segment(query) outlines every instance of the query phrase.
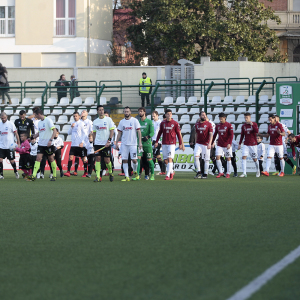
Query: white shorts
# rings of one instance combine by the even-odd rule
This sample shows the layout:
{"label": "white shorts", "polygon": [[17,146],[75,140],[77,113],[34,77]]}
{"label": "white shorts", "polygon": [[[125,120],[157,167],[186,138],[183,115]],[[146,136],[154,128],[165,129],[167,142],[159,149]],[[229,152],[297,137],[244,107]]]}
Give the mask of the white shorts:
{"label": "white shorts", "polygon": [[218,156],[225,156],[226,158],[231,157],[232,157],[232,148],[231,146],[228,150],[227,147],[221,147],[217,146],[216,149],[215,155]]}
{"label": "white shorts", "polygon": [[279,145],[277,146],[273,145],[269,145],[268,150],[267,157],[269,157],[273,158],[275,153],[276,152],[279,158],[283,158],[283,145]]}
{"label": "white shorts", "polygon": [[209,148],[208,150],[206,145],[198,144],[196,143],[194,151],[194,157],[196,157],[200,156],[200,153],[202,158],[202,159],[207,160],[211,159],[210,158],[210,150]]}
{"label": "white shorts", "polygon": [[174,159],[175,153],[175,145],[162,145],[162,149],[163,159],[171,158]]}
{"label": "white shorts", "polygon": [[121,152],[122,160],[128,160],[129,154],[130,153],[131,160],[132,159],[137,159],[137,146],[122,145],[121,148]]}
{"label": "white shorts", "polygon": [[246,156],[247,157],[250,153],[250,157],[253,159],[257,159],[258,155],[257,154],[257,145],[253,146],[251,146],[243,145],[242,154],[242,156]]}

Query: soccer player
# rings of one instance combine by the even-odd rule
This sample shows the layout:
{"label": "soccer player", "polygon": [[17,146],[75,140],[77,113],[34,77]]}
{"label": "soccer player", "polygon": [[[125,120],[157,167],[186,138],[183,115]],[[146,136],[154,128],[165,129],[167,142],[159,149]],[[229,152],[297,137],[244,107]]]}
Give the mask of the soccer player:
{"label": "soccer player", "polygon": [[160,126],[161,121],[159,118],[158,112],[157,111],[153,111],[152,114],[152,119],[154,130],[154,135],[152,136],[153,154],[153,161],[154,163],[157,161],[159,165],[161,172],[157,173],[157,175],[165,175],[165,165],[162,159],[160,154],[161,144],[161,140],[159,141],[158,146],[156,149],[154,146],[156,139]]}
{"label": "soccer player", "polygon": [[[202,110],[199,115],[200,116],[200,120],[195,124],[195,136],[196,144],[194,150],[194,159],[196,166],[196,168],[198,171],[195,177],[195,179],[199,178],[206,179],[207,177],[209,165],[210,155],[210,151],[212,142],[213,134],[213,129],[212,125],[207,119],[206,113]],[[200,159],[199,161],[200,153],[204,164],[203,174],[201,177],[200,166]]]}
{"label": "soccer player", "polygon": [[83,163],[86,163],[86,152],[84,147],[86,139],[86,131],[84,125],[84,123],[80,120],[80,116],[78,112],[74,112],[73,115],[74,121],[71,126],[69,130],[68,134],[71,135],[71,147],[69,152],[68,171],[63,175],[69,177],[71,176],[70,172],[72,165],[72,163],[74,156],[78,156],[82,159]]}
{"label": "soccer player", "polygon": [[173,168],[173,159],[175,154],[176,138],[176,134],[179,142],[179,149],[184,151],[185,147],[181,136],[180,127],[178,123],[172,119],[172,110],[168,109],[165,112],[166,120],[162,121],[160,125],[160,129],[157,135],[156,141],[154,146],[157,147],[159,139],[163,134],[162,145],[163,157],[164,161],[167,166],[167,174],[164,180],[172,180],[174,171]]}
{"label": "soccer player", "polygon": [[260,175],[263,171],[263,164],[265,153],[265,145],[266,144],[262,143],[262,137],[259,133],[257,136],[257,152],[259,160],[259,163]]}
{"label": "soccer player", "polygon": [[52,143],[57,131],[53,123],[52,119],[48,118],[43,115],[43,111],[40,109],[36,109],[34,112],[35,118],[39,119],[38,128],[38,132],[32,137],[36,139],[39,136],[37,155],[34,167],[33,174],[27,178],[28,181],[33,181],[36,179],[36,175],[39,169],[40,169],[40,165],[44,155],[48,157],[49,162],[50,160],[51,167],[53,171],[53,177],[49,180],[56,181],[56,168],[57,166],[53,154],[55,150]]}
{"label": "soccer player", "polygon": [[139,107],[138,111],[140,118],[139,122],[140,124],[140,130],[142,138],[142,143],[143,151],[141,152],[138,151],[138,159],[137,176],[131,180],[139,180],[140,167],[141,163],[141,159],[143,156],[144,160],[144,163],[147,164],[148,162],[150,169],[151,175],[150,180],[155,180],[154,175],[154,171],[153,152],[151,140],[154,134],[154,129],[152,121],[146,118],[146,109],[143,107]]}
{"label": "soccer player", "polygon": [[226,178],[230,178],[231,168],[232,146],[233,134],[234,136],[232,125],[226,121],[226,116],[224,113],[220,113],[219,116],[220,123],[216,125],[215,133],[214,134],[212,144],[213,144],[218,134],[218,141],[216,149],[216,162],[218,169],[219,173],[217,177],[215,178],[219,178],[225,174],[222,171],[221,156],[225,155],[227,162],[227,171]]}
{"label": "soccer player", "polygon": [[232,156],[231,160],[233,169],[234,171],[234,176],[232,177],[238,177],[237,173],[236,156],[236,151],[238,150],[238,146],[239,146],[237,142],[233,139],[232,142]]}
{"label": "soccer player", "polygon": [[256,136],[258,133],[258,127],[256,123],[251,121],[251,115],[250,113],[246,113],[244,114],[245,122],[242,126],[240,139],[238,149],[241,149],[241,145],[243,141],[244,137],[245,138],[242,152],[242,168],[243,174],[240,175],[241,178],[247,177],[246,166],[246,160],[248,155],[250,154],[250,156],[253,160],[255,164],[256,168],[256,177],[260,177],[259,162],[258,163],[257,148],[257,143]]}
{"label": "soccer player", "polygon": [[270,115],[269,118],[270,125],[269,125],[267,134],[261,134],[262,137],[267,137],[267,139],[270,135],[270,143],[268,149],[266,167],[264,172],[262,172],[262,175],[269,176],[269,169],[271,165],[271,160],[274,156],[275,152],[276,152],[280,160],[281,170],[280,174],[277,176],[283,177],[284,175],[284,170],[285,162],[283,159],[283,151],[282,136],[286,136],[285,135],[284,129],[280,123],[276,121],[276,119],[275,115]]}
{"label": "soccer player", "polygon": [[14,136],[16,137],[17,141],[18,147],[20,147],[20,142],[16,127],[15,126],[12,122],[8,121],[6,113],[2,112],[1,114],[1,118],[2,122],[0,122],[0,179],[4,179],[3,174],[3,159],[8,158],[14,170],[15,175],[18,180],[19,178],[19,173],[18,173],[15,161],[15,153],[13,147],[12,149],[12,145],[14,145]]}
{"label": "soccer player", "polygon": [[[53,145],[55,148],[54,156],[58,169],[59,167],[60,173],[60,177],[63,177],[64,175],[61,162],[61,151],[64,147],[64,143],[61,137],[59,137],[59,131],[57,130],[56,134],[53,140]],[[51,168],[50,172],[51,170],[50,179],[53,175],[52,169]],[[48,162],[50,166],[50,162],[48,160]]]}
{"label": "soccer player", "polygon": [[31,175],[32,170],[30,154],[30,148],[31,150],[30,144],[28,140],[28,136],[26,132],[22,133],[21,133],[20,137],[21,143],[20,147],[17,147],[16,150],[20,154],[19,165],[19,169],[21,169],[24,173],[22,174],[23,178],[27,177],[27,176]]}
{"label": "soccer player", "polygon": [[[124,108],[124,116],[125,118],[120,121],[118,127],[118,134],[116,142],[116,149],[119,150],[118,142],[121,139],[122,156],[123,166],[125,177],[122,181],[130,181],[128,170],[128,157],[130,153],[132,161],[132,165],[135,177],[136,179],[138,176],[137,169],[138,165],[137,160],[137,137],[138,135],[139,147],[139,153],[142,149],[142,140],[140,128],[140,124],[136,118],[131,117],[131,110],[128,106]],[[120,138],[122,134],[122,139]]]}
{"label": "soccer player", "polygon": [[86,177],[91,179],[92,171],[95,170],[95,160],[94,147],[93,140],[94,142],[93,133],[90,133],[89,136],[89,143],[87,146],[86,144],[87,148],[88,168],[88,173]]}
{"label": "soccer player", "polygon": [[[112,138],[114,134],[114,123],[110,117],[106,117],[104,113],[104,108],[102,105],[98,105],[97,108],[98,117],[93,123],[93,130],[94,146],[96,161],[95,166],[96,174],[96,178],[93,182],[102,182],[102,177],[100,176],[101,168],[101,158],[103,157],[110,176],[111,183],[114,179],[111,160],[111,144]],[[96,151],[104,147],[106,147],[102,150]]]}
{"label": "soccer player", "polygon": [[295,147],[299,148],[300,146],[300,135],[295,136],[295,135],[291,133],[288,135],[288,139],[290,143],[290,146],[292,150],[293,159],[296,160],[296,158]]}
{"label": "soccer player", "polygon": [[26,133],[28,137],[29,137],[34,134],[35,134],[35,127],[32,119],[28,118],[26,118],[26,114],[25,110],[21,110],[19,113],[19,119],[16,119],[15,121],[15,125],[17,129],[19,135],[20,137],[21,133]]}

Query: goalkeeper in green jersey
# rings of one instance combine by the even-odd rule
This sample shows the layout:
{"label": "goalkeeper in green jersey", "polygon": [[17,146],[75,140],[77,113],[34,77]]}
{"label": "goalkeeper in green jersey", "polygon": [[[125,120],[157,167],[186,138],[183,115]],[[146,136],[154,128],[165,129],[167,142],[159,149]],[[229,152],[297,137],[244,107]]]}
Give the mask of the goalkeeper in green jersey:
{"label": "goalkeeper in green jersey", "polygon": [[148,162],[151,174],[150,179],[151,180],[155,180],[154,175],[154,168],[155,166],[153,161],[153,157],[152,140],[151,138],[154,134],[154,129],[153,122],[150,120],[146,118],[146,110],[143,106],[137,110],[139,111],[138,112],[140,117],[139,124],[140,122],[140,127],[142,139],[143,152],[138,151],[138,161],[137,176],[131,180],[140,180],[139,176],[141,163],[141,159],[143,158],[143,162]]}

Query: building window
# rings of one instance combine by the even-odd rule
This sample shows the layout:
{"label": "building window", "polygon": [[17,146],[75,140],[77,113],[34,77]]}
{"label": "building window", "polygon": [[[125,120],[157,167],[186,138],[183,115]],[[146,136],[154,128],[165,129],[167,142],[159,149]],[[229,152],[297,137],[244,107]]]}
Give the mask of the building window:
{"label": "building window", "polygon": [[56,4],[55,11],[56,11],[55,26],[56,26],[55,31],[55,35],[58,36],[75,36],[76,22],[75,16],[75,12],[76,0],[55,0]]}
{"label": "building window", "polygon": [[13,6],[0,6],[0,36],[8,37],[15,36],[15,7]]}
{"label": "building window", "polygon": [[300,10],[300,0],[293,0],[293,11],[295,11],[299,12]]}

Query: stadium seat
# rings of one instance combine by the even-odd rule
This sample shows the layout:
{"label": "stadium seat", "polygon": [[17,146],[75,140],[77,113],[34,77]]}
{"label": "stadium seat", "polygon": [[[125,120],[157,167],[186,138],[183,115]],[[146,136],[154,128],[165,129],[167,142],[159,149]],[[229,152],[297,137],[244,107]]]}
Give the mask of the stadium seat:
{"label": "stadium seat", "polygon": [[53,122],[54,124],[56,121],[56,120],[55,116],[51,115],[48,115],[47,118],[51,119]]}
{"label": "stadium seat", "polygon": [[226,121],[230,123],[234,123],[235,121],[235,115],[233,114],[229,114],[227,117]]}
{"label": "stadium seat", "polygon": [[[207,107],[207,113],[211,113],[211,107]],[[202,110],[204,111],[204,106]]]}
{"label": "stadium seat", "polygon": [[70,119],[68,123],[69,124],[71,124],[75,122],[73,115],[70,117]]}
{"label": "stadium seat", "polygon": [[177,112],[176,114],[179,115],[187,114],[187,107],[180,107]]}
{"label": "stadium seat", "polygon": [[17,115],[19,115],[19,113],[21,110],[25,110],[26,111],[25,107],[23,106],[19,106],[21,107],[17,107],[14,114]]}
{"label": "stadium seat", "polygon": [[175,101],[174,105],[179,106],[185,104],[185,97],[179,97],[176,99],[176,103]]}
{"label": "stadium seat", "polygon": [[233,102],[233,97],[231,96],[226,96],[224,99],[223,105],[224,104],[228,105],[226,104],[232,104]]}
{"label": "stadium seat", "polygon": [[244,115],[242,114],[238,115],[238,116],[237,120],[232,123],[238,123],[236,124],[242,123],[246,122],[245,121]]}
{"label": "stadium seat", "polygon": [[31,106],[32,104],[32,99],[30,98],[23,98],[21,105],[24,106]]}
{"label": "stadium seat", "polygon": [[57,99],[53,97],[49,98],[46,104],[48,106],[56,106],[57,104]]}
{"label": "stadium seat", "polygon": [[152,117],[150,113],[148,116],[147,114],[147,119],[151,120]]}
{"label": "stadium seat", "polygon": [[93,116],[93,115],[97,115],[97,110],[96,106],[92,106],[89,111],[88,113]]}
{"label": "stadium seat", "polygon": [[267,133],[268,129],[268,124],[261,124],[259,127],[259,133]]}
{"label": "stadium seat", "polygon": [[215,106],[214,110],[212,110],[214,111],[210,113],[214,114],[218,114],[222,112],[223,112],[223,106]]}
{"label": "stadium seat", "polygon": [[70,103],[70,101],[68,97],[64,97],[60,99],[59,105],[62,106],[68,106]]}
{"label": "stadium seat", "polygon": [[164,114],[165,108],[161,107],[156,107],[155,109],[158,113],[159,114]]}
{"label": "stadium seat", "polygon": [[74,106],[78,106],[82,105],[82,98],[80,97],[75,97],[72,102],[71,105]]}
{"label": "stadium seat", "polygon": [[255,114],[256,110],[256,107],[254,106],[250,106],[247,111],[248,112],[251,114]]}
{"label": "stadium seat", "polygon": [[210,114],[207,114],[207,118],[210,120],[214,119],[212,118],[214,117]]}
{"label": "stadium seat", "polygon": [[100,105],[107,105],[107,102],[106,97],[100,97]]}
{"label": "stadium seat", "polygon": [[238,134],[236,138],[235,139],[236,142],[239,143],[241,135],[242,134]]}
{"label": "stadium seat", "polygon": [[166,108],[171,110],[173,115],[176,114],[176,107],[168,107]]}
{"label": "stadium seat", "polygon": [[33,115],[33,112],[32,107],[30,107],[27,112],[27,116],[29,116]]}
{"label": "stadium seat", "polygon": [[227,106],[225,109],[224,113],[227,114],[234,113],[234,106],[230,105],[231,106]]}
{"label": "stadium seat", "polygon": [[183,134],[186,133],[190,133],[191,131],[191,126],[188,124],[184,124],[181,129],[181,133]]}
{"label": "stadium seat", "polygon": [[57,106],[53,108],[52,115],[61,115],[63,113],[62,108],[63,107]]}
{"label": "stadium seat", "polygon": [[59,134],[59,136],[62,140],[64,143],[65,139],[65,136],[61,134]]}
{"label": "stadium seat", "polygon": [[269,113],[269,107],[267,106],[265,107],[261,107],[259,111],[259,114]]}
{"label": "stadium seat", "polygon": [[161,105],[166,106],[172,105],[173,103],[173,97],[165,97],[163,104],[162,102]]}
{"label": "stadium seat", "polygon": [[193,96],[189,97],[187,102],[186,105],[196,105],[197,103],[197,97]]}
{"label": "stadium seat", "polygon": [[261,95],[259,99],[259,103],[260,105],[267,104],[269,103],[268,96],[269,95]]}
{"label": "stadium seat", "polygon": [[189,141],[190,136],[191,135],[187,134],[183,136],[183,141],[184,143],[188,143]]}
{"label": "stadium seat", "polygon": [[272,107],[269,113],[270,114],[276,114],[276,107]]}
{"label": "stadium seat", "polygon": [[73,114],[75,110],[76,109],[72,106],[69,106],[69,108],[68,106],[63,114],[66,115],[73,115]]}
{"label": "stadium seat", "polygon": [[219,116],[217,115],[215,115],[214,119],[210,119],[214,121],[213,122],[216,124],[219,123]]}
{"label": "stadium seat", "polygon": [[276,95],[273,95],[270,102],[268,103],[271,104],[276,104]]}
{"label": "stadium seat", "polygon": [[12,115],[14,116],[11,116],[9,120],[13,123],[16,121],[14,120],[16,120],[20,117],[18,116]]}
{"label": "stadium seat", "polygon": [[[202,106],[204,106],[204,97],[203,95],[200,99],[200,102],[198,104]],[[207,97],[207,104],[209,104],[209,97]]]}
{"label": "stadium seat", "polygon": [[198,116],[200,111],[199,107],[194,107],[190,108],[190,110],[186,113],[192,115],[193,115],[197,114]]}
{"label": "stadium seat", "polygon": [[247,109],[246,110],[246,106],[242,105],[243,106],[238,106],[236,111],[232,112],[235,114],[242,114],[246,113]]}
{"label": "stadium seat", "polygon": [[244,104],[245,103],[245,99],[244,96],[237,96],[234,103],[233,104],[235,105],[240,104]]}
{"label": "stadium seat", "polygon": [[50,107],[44,107],[44,114],[45,116],[50,115],[51,111],[50,112]]}
{"label": "stadium seat", "polygon": [[12,107],[17,106],[19,105],[19,99],[17,98],[11,98],[11,104],[8,105],[10,106],[14,106]]}
{"label": "stadium seat", "polygon": [[58,122],[57,120],[56,124],[62,124],[60,125],[64,124],[67,124],[68,122],[68,117],[65,115],[61,115],[60,117],[59,115]]}
{"label": "stadium seat", "polygon": [[41,106],[42,104],[41,98],[36,98],[34,102],[33,106]]}
{"label": "stadium seat", "polygon": [[260,117],[259,121],[257,122],[260,123],[267,123],[268,121],[268,114],[262,114]]}
{"label": "stadium seat", "polygon": [[256,96],[254,95],[250,95],[252,96],[249,96],[246,103],[247,105],[251,105],[256,103]]}
{"label": "stadium seat", "polygon": [[219,96],[214,96],[211,101],[210,104],[211,105],[217,105],[221,104],[221,97]]}
{"label": "stadium seat", "polygon": [[189,123],[190,120],[189,115],[182,115],[180,120],[179,123],[180,124],[184,124]]}
{"label": "stadium seat", "polygon": [[71,125],[63,125],[63,127],[60,133],[64,134],[68,134],[68,132],[71,127]]}
{"label": "stadium seat", "polygon": [[197,121],[199,119],[199,115],[197,114],[198,115],[194,115],[189,123],[190,124],[194,125]]}
{"label": "stadium seat", "polygon": [[66,139],[66,142],[71,142],[72,140],[72,135],[68,135]]}
{"label": "stadium seat", "polygon": [[234,133],[239,133],[240,135],[241,131],[241,128],[243,124],[239,124],[238,126],[234,131]]}
{"label": "stadium seat", "polygon": [[178,122],[178,115],[172,115],[172,119],[177,122]]}
{"label": "stadium seat", "polygon": [[60,132],[60,128],[61,130],[60,125],[56,124],[55,124],[55,128]]}
{"label": "stadium seat", "polygon": [[[84,105],[89,106],[95,105],[94,104],[94,98],[92,97],[87,97],[86,99],[85,97],[84,104]],[[100,104],[102,105],[106,105],[106,98],[104,97],[100,97]],[[105,98],[105,104],[101,104],[101,98]]]}

